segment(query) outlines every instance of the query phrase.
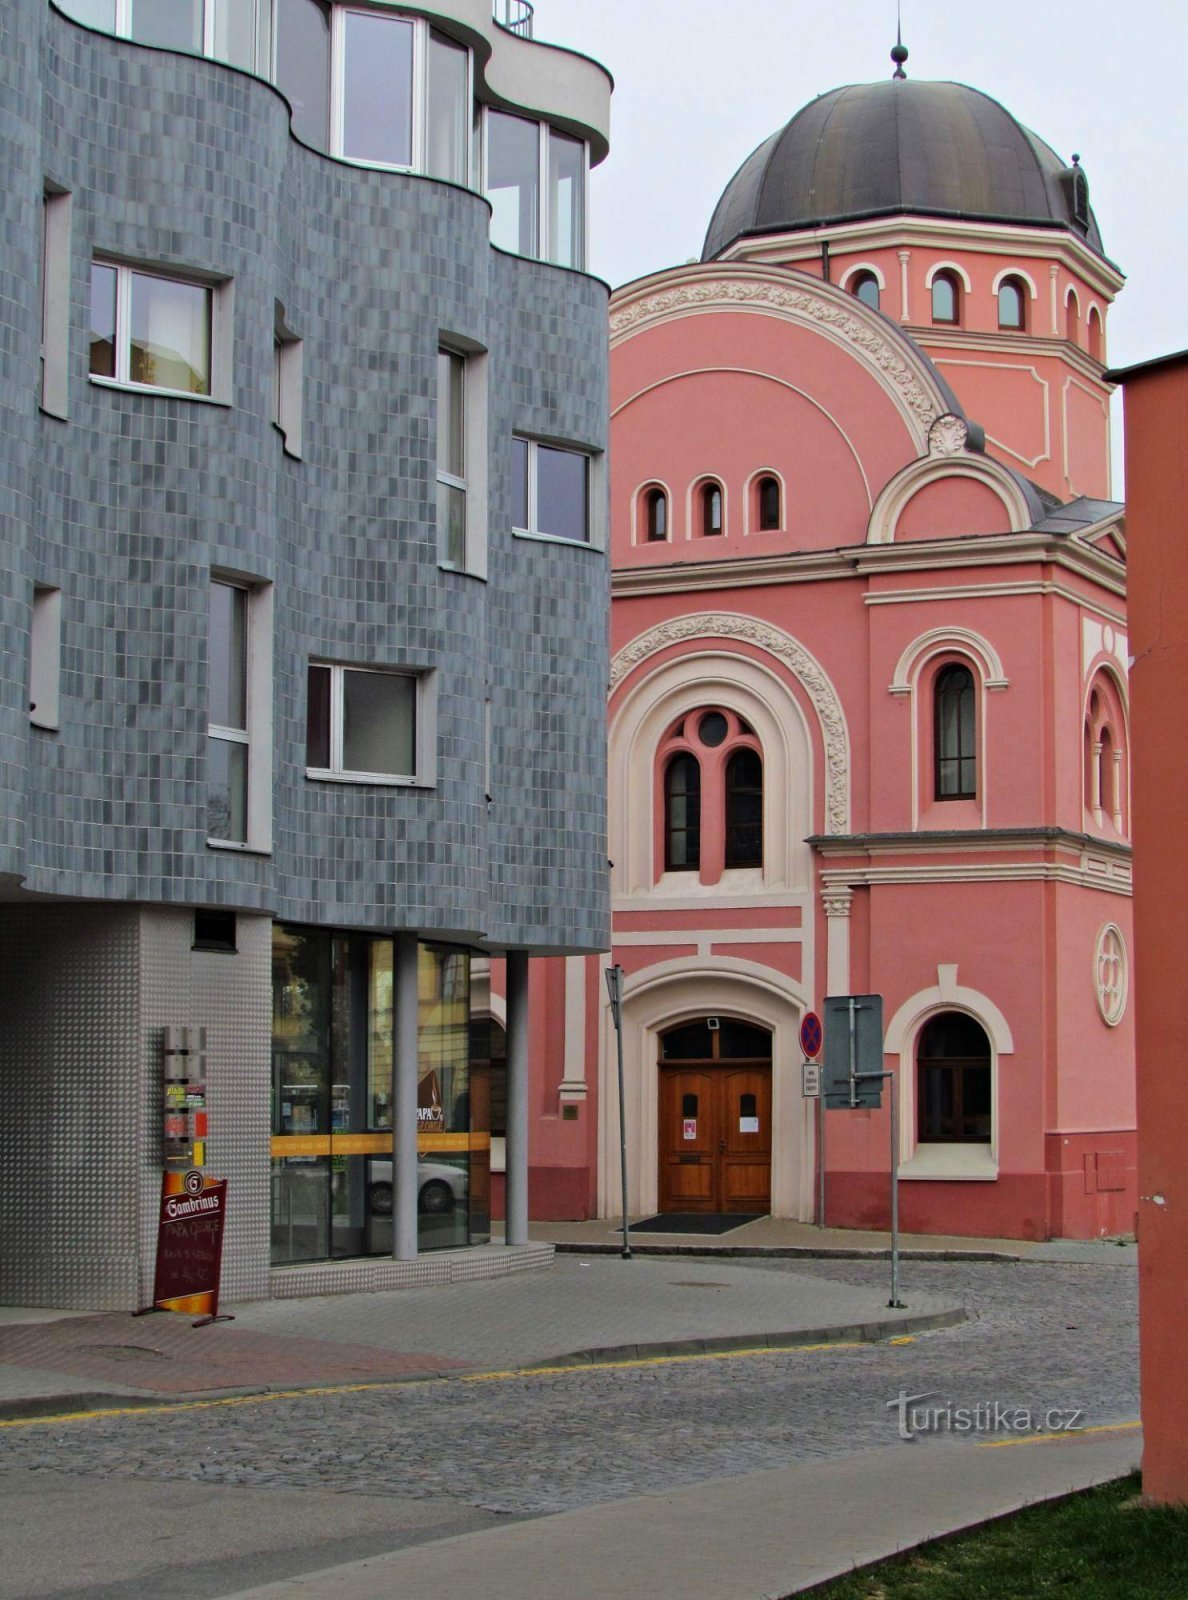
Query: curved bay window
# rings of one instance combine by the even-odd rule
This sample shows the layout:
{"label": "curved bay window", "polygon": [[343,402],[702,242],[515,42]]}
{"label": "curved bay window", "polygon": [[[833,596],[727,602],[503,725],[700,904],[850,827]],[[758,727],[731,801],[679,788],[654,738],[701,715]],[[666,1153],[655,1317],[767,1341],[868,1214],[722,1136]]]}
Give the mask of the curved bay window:
{"label": "curved bay window", "polygon": [[937,273],[933,279],[931,290],[931,314],[933,323],[956,325],[960,320],[960,285],[957,277],[952,271],[944,270]]}
{"label": "curved bay window", "polygon": [[963,665],[954,664],[941,668],[934,681],[934,735],[935,799],[940,800],[977,798],[976,713],[975,686],[972,672]]}
{"label": "curved bay window", "polygon": [[728,760],[725,773],[725,805],[726,819],[725,864],[727,868],[762,867],[763,777],[762,759],[758,751],[748,748],[735,750]]}
{"label": "curved bay window", "polygon": [[674,755],[667,765],[664,783],[665,807],[664,829],[665,847],[665,871],[697,870],[700,865],[701,817],[701,771],[697,759],[690,752]]}
{"label": "curved bay window", "polygon": [[917,1140],[922,1143],[990,1143],[992,1133],[991,1045],[985,1031],[975,1019],[961,1012],[944,1012],[932,1018],[922,1030],[917,1049]]}

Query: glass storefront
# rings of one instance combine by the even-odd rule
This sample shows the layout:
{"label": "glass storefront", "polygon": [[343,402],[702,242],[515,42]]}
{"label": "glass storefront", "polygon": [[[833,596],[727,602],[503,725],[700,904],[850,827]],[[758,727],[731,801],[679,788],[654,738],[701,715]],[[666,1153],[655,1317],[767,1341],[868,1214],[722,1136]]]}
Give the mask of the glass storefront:
{"label": "glass storefront", "polygon": [[[391,1253],[393,1197],[392,1081],[393,1063],[393,940],[277,925],[273,937],[272,1263]],[[418,1249],[425,1250],[488,1242],[490,1235],[490,1163],[489,1096],[486,1074],[470,1070],[469,953],[443,946],[421,945],[418,950]]]}

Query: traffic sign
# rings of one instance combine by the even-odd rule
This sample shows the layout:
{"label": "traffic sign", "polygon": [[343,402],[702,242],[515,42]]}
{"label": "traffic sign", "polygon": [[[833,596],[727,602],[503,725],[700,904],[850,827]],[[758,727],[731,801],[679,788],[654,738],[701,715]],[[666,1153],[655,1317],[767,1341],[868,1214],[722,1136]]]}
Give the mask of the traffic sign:
{"label": "traffic sign", "polygon": [[811,1059],[816,1057],[820,1051],[823,1039],[821,1019],[814,1011],[808,1011],[803,1018],[800,1029],[800,1044],[804,1056]]}
{"label": "traffic sign", "polygon": [[818,1062],[807,1060],[802,1063],[802,1094],[804,1098],[819,1098],[821,1091],[821,1068]]}

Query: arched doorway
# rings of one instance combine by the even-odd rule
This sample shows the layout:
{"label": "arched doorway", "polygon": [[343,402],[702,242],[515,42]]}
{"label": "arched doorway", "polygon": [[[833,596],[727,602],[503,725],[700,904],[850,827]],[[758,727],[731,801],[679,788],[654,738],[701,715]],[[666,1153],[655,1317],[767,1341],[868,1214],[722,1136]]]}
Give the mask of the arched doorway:
{"label": "arched doorway", "polygon": [[772,1034],[765,1028],[726,1017],[708,1016],[681,1024],[660,1034],[658,1204],[659,1212],[730,1213],[767,1213],[771,1207]]}

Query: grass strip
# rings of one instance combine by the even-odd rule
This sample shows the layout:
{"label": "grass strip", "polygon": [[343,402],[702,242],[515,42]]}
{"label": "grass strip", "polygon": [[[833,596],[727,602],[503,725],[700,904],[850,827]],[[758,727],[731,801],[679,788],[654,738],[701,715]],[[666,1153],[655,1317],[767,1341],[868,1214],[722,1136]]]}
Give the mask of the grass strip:
{"label": "grass strip", "polygon": [[938,1541],[813,1591],[815,1600],[1045,1600],[1046,1596],[1082,1600],[1184,1600],[1188,1595],[1188,1508],[1147,1507],[1140,1504],[1141,1480],[1136,1474],[1110,1484],[1020,1512],[974,1532]]}

